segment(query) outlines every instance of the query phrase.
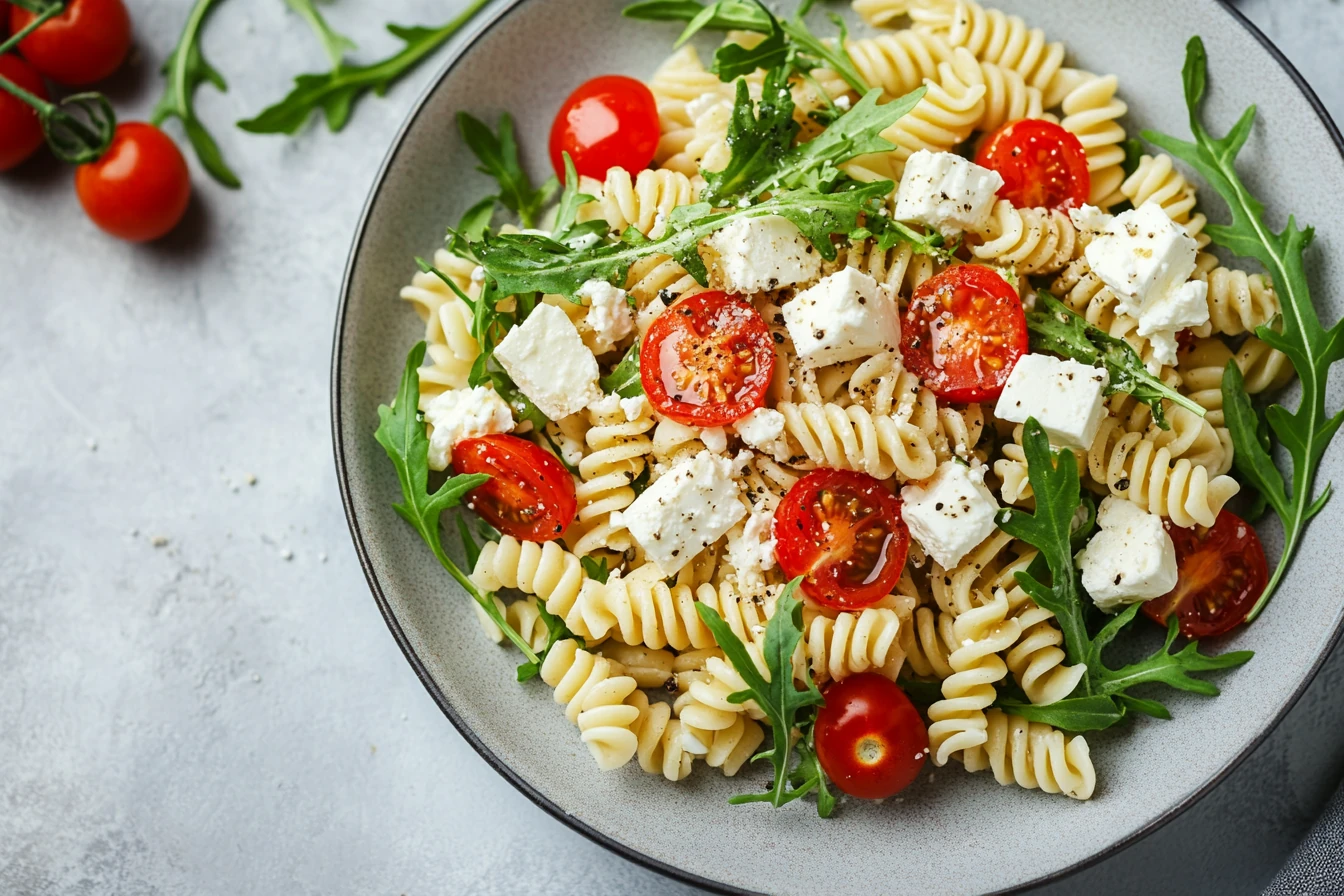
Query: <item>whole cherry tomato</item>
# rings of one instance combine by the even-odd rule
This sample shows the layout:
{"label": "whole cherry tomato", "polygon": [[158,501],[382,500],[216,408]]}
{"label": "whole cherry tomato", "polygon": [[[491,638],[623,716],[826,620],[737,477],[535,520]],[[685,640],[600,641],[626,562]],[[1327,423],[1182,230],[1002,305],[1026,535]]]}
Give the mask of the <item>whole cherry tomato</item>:
{"label": "whole cherry tomato", "polygon": [[1169,594],[1143,603],[1143,613],[1164,626],[1173,613],[1178,616],[1181,633],[1190,638],[1209,637],[1224,634],[1242,622],[1266,587],[1268,576],[1266,556],[1255,529],[1230,511],[1221,510],[1212,527],[1182,528],[1164,520],[1164,524],[1175,545],[1178,569],[1178,583]]}
{"label": "whole cherry tomato", "polygon": [[893,682],[875,673],[861,673],[846,678],[827,687],[824,692],[825,704],[818,710],[814,731],[816,753],[822,768],[839,789],[852,796],[868,799],[884,799],[895,795],[914,781],[925,763],[929,748],[927,731],[918,711],[901,688]]}
{"label": "whole cherry tomato", "polygon": [[[18,165],[33,155],[44,142],[44,135],[39,117],[32,107],[5,91],[0,91],[0,171],[6,171]],[[48,97],[40,76],[28,63],[16,55],[9,53],[0,56],[0,75],[45,101]]]}
{"label": "whole cherry tomato", "polygon": [[650,89],[638,79],[617,75],[604,75],[587,81],[571,94],[562,105],[552,125],[549,143],[550,156],[558,177],[565,178],[562,152],[568,152],[574,163],[577,173],[602,180],[610,167],[622,167],[633,175],[647,167],[652,160],[661,135],[656,102]]}
{"label": "whole cherry tomato", "polygon": [[574,519],[577,512],[576,490],[572,477],[556,458],[528,440],[507,434],[496,434],[460,440],[452,449],[452,467],[458,474],[485,473],[492,479],[468,493],[466,505],[502,532],[523,541],[544,542],[559,538]]}
{"label": "whole cherry tomato", "polygon": [[[44,75],[67,86],[86,86],[106,78],[118,69],[126,57],[131,43],[131,22],[122,0],[69,0],[64,11],[41,25],[19,43],[19,51]],[[14,5],[10,11],[10,23],[13,34],[27,26],[37,15]]]}
{"label": "whole cherry tomato", "polygon": [[190,176],[184,157],[174,142],[159,128],[144,122],[119,123],[108,151],[96,161],[80,165],[76,171],[76,189],[83,208],[91,220],[109,234],[133,242],[153,240],[168,233],[184,215],[191,196]]}
{"label": "whole cherry tomato", "polygon": [[1081,207],[1089,198],[1091,183],[1086,153],[1078,137],[1058,124],[1040,119],[1025,119],[1006,124],[985,138],[977,155],[976,163],[999,173],[1005,182],[997,194],[1017,207],[1061,209]]}

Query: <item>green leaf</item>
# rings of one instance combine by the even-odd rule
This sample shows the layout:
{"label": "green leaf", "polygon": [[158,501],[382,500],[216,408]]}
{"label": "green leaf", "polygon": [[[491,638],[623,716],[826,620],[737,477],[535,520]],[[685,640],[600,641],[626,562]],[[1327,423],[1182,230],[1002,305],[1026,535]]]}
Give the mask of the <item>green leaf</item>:
{"label": "green leaf", "polygon": [[794,17],[783,24],[783,29],[794,44],[799,58],[796,63],[798,68],[806,70],[827,67],[839,74],[849,87],[861,95],[865,95],[871,89],[854,63],[844,45],[847,39],[847,30],[842,19],[833,13],[829,17],[839,30],[839,35],[829,46],[810,31],[802,17],[804,11],[800,10]]}
{"label": "green leaf", "polygon": [[[539,653],[537,659],[523,662],[517,667],[516,678],[518,682],[525,682],[537,676],[545,657],[553,646],[560,641],[570,639],[577,641],[581,647],[586,647],[585,641],[572,633],[565,624],[562,618],[549,612],[546,608],[544,601],[533,598],[539,617],[547,629],[547,643]],[[590,559],[584,556],[583,560]]]}
{"label": "green leaf", "polygon": [[606,558],[596,559],[590,556],[582,556],[580,559],[582,567],[588,578],[595,580],[603,584],[607,583],[609,576],[609,571]]}
{"label": "green leaf", "polygon": [[213,178],[226,187],[239,188],[242,182],[227,164],[216,141],[198,117],[194,105],[195,90],[207,81],[223,93],[228,90],[223,76],[206,61],[200,47],[200,33],[206,17],[217,0],[195,0],[177,44],[160,69],[166,80],[164,91],[154,107],[149,120],[158,127],[170,118],[177,118],[182,124],[188,140],[202,165]]}
{"label": "green leaf", "polygon": [[926,707],[943,699],[941,688],[941,682],[902,677],[897,680],[898,685],[914,703]]}
{"label": "green leaf", "polygon": [[1282,475],[1274,464],[1267,444],[1260,438],[1265,428],[1246,391],[1242,374],[1235,360],[1229,359],[1222,381],[1225,423],[1233,439],[1235,466],[1243,481],[1253,486],[1281,518],[1287,518],[1291,511]]}
{"label": "green leaf", "polygon": [[1093,366],[1101,365],[1108,371],[1110,381],[1105,394],[1125,393],[1150,406],[1155,420],[1162,429],[1169,429],[1162,403],[1167,399],[1202,417],[1206,412],[1204,408],[1164,383],[1148,371],[1137,352],[1126,342],[1092,325],[1043,289],[1037,295],[1036,308],[1026,314],[1032,351],[1053,353]]}
{"label": "green leaf", "polygon": [[[1295,412],[1274,404],[1266,410],[1266,419],[1291,459],[1290,489],[1285,500],[1278,500],[1278,487],[1261,469],[1253,480],[1264,480],[1270,491],[1265,497],[1280,518],[1284,529],[1284,549],[1263,593],[1246,618],[1253,621],[1271,599],[1296,550],[1306,525],[1330,493],[1328,485],[1316,496],[1315,480],[1321,456],[1344,420],[1344,414],[1329,415],[1325,406],[1329,368],[1344,357],[1344,321],[1337,321],[1327,329],[1322,325],[1310,296],[1303,255],[1315,235],[1312,227],[1299,228],[1291,215],[1282,230],[1275,232],[1265,219],[1263,204],[1251,194],[1236,172],[1235,160],[1250,133],[1256,111],[1252,105],[1223,137],[1215,139],[1200,121],[1200,105],[1205,91],[1207,62],[1203,42],[1196,36],[1189,41],[1183,75],[1192,141],[1186,141],[1152,131],[1144,131],[1142,137],[1193,168],[1210,184],[1227,205],[1232,223],[1205,228],[1213,242],[1240,256],[1255,258],[1265,269],[1282,304],[1281,333],[1269,327],[1258,327],[1256,336],[1288,356],[1301,380],[1301,400]],[[1229,427],[1238,450],[1257,441],[1258,433],[1247,414],[1229,417]],[[1224,378],[1224,401],[1242,404],[1235,388],[1228,396],[1228,379]]]}
{"label": "green leaf", "polygon": [[676,21],[691,22],[704,13],[706,9],[712,10],[711,16],[699,28],[716,31],[739,30],[762,32],[769,30],[768,11],[750,0],[729,0],[712,4],[708,7],[697,0],[642,0],[624,8],[622,14],[629,18],[650,21]]}
{"label": "green leaf", "polygon": [[1114,670],[1102,666],[1098,669],[1088,668],[1098,694],[1120,694],[1137,684],[1160,682],[1174,688],[1207,696],[1216,696],[1220,691],[1215,685],[1205,680],[1191,677],[1189,672],[1220,670],[1244,664],[1253,656],[1252,650],[1232,651],[1212,657],[1198,652],[1198,642],[1192,641],[1176,653],[1169,653],[1179,631],[1179,618],[1173,614],[1168,621],[1168,632],[1163,648],[1145,660]]}
{"label": "green leaf", "polygon": [[348,121],[355,101],[370,90],[381,96],[395,83],[441,46],[491,0],[472,0],[461,13],[443,25],[434,28],[388,24],[386,29],[403,44],[402,49],[386,58],[364,65],[340,64],[325,72],[298,75],[289,94],[254,117],[237,123],[243,130],[259,134],[295,133],[306,123],[314,112],[322,112],[331,131],[340,131]]}
{"label": "green leaf", "polygon": [[748,195],[753,199],[762,191],[758,188],[792,147],[798,128],[793,116],[794,104],[787,82],[787,70],[775,67],[766,73],[758,111],[752,101],[746,80],[739,80],[736,85],[736,98],[725,141],[732,155],[723,170],[705,173],[706,187],[701,192],[701,199],[715,205],[726,205],[733,196]]}
{"label": "green leaf", "polygon": [[640,342],[637,338],[622,359],[610,373],[599,380],[599,384],[605,394],[616,394],[623,398],[631,398],[644,394],[640,373]]}
{"label": "green leaf", "polygon": [[479,241],[491,224],[495,205],[498,201],[498,196],[491,195],[482,199],[468,209],[463,215],[457,227],[447,241],[446,249],[461,257],[471,258],[469,246],[470,242]]}
{"label": "green leaf", "polygon": [[1083,732],[1108,728],[1122,720],[1127,713],[1111,696],[1091,695],[1066,698],[1050,704],[1038,705],[1023,701],[999,697],[994,705],[1003,710],[1031,721],[1047,724],[1064,731]]}
{"label": "green leaf", "polygon": [[[554,233],[557,240],[564,241],[574,228],[579,208],[586,203],[595,201],[596,197],[579,191],[579,177],[569,152],[562,152],[565,172],[564,184],[557,211]],[[607,226],[605,221],[588,222],[599,226],[591,229],[600,234],[606,234]]]}
{"label": "green leaf", "polygon": [[508,623],[489,594],[481,592],[444,550],[440,530],[440,516],[447,510],[458,505],[466,493],[490,479],[484,474],[450,476],[434,493],[428,491],[428,438],[417,411],[419,399],[419,368],[424,358],[427,345],[420,341],[409,353],[396,397],[392,405],[381,405],[378,409],[380,423],[374,435],[394,465],[401,488],[402,502],[394,505],[394,509],[417,531],[443,566],[509,639],[522,651],[530,662],[539,659],[528,644]]}
{"label": "green leaf", "polygon": [[357,45],[350,39],[334,31],[329,25],[313,0],[285,0],[286,4],[306,21],[314,32],[333,66],[340,67],[343,63],[345,53],[357,50]]}
{"label": "green leaf", "polygon": [[555,183],[552,178],[535,190],[520,163],[512,118],[506,113],[500,116],[497,135],[484,123],[465,112],[458,112],[459,129],[468,147],[480,162],[478,170],[494,178],[499,186],[499,201],[518,216],[524,227],[533,227],[538,219],[542,208],[554,193]]}

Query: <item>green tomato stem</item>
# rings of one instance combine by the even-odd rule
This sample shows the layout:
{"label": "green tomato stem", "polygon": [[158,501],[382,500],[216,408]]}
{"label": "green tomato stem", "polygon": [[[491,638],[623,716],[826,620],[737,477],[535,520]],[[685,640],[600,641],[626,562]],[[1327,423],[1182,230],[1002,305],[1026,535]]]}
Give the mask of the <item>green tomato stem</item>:
{"label": "green tomato stem", "polygon": [[0,56],[9,51],[19,44],[25,37],[50,19],[64,11],[65,2],[60,2],[48,7],[37,8],[20,0],[12,0],[13,3],[31,12],[39,13],[38,17],[22,29],[0,44]]}

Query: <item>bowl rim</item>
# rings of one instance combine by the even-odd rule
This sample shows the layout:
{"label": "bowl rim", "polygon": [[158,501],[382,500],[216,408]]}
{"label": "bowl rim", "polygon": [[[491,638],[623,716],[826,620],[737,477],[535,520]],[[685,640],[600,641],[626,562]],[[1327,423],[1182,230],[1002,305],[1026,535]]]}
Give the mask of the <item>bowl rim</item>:
{"label": "bowl rim", "polygon": [[[431,676],[395,614],[375,570],[356,512],[344,448],[345,433],[340,412],[344,338],[351,287],[358,255],[376,199],[381,192],[393,162],[411,128],[416,124],[427,102],[476,41],[528,0],[498,0],[473,27],[455,38],[443,62],[415,100],[380,163],[355,228],[342,278],[334,329],[329,389],[332,439],[338,485],[350,535],[371,593],[391,634],[427,692],[460,735],[501,776],[546,813],[593,842],[634,863],[678,881],[716,893],[749,896],[753,892],[713,880],[661,861],[626,845],[570,814],[536,789],[490,749],[464,721]],[[1084,859],[996,893],[1017,893],[1065,878],[1107,859],[1159,830],[1201,800],[1243,763],[1271,734],[1300,699],[1344,635],[1344,617],[1341,618],[1305,676],[1274,717],[1266,722],[1249,742],[1209,779],[1147,824]],[[1339,153],[1344,157],[1344,137],[1311,85],[1272,40],[1228,0],[1214,0],[1230,17],[1248,32],[1282,68],[1308,102]]]}

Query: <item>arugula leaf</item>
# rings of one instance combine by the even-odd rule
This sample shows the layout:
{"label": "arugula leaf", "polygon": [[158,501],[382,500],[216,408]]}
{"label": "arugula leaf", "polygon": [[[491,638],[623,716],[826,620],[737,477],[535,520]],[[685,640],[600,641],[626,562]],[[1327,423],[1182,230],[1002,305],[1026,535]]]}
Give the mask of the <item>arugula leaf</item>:
{"label": "arugula leaf", "polygon": [[871,89],[856,66],[845,47],[848,36],[847,28],[841,18],[833,13],[827,17],[838,27],[839,35],[832,45],[828,45],[811,32],[802,17],[802,9],[782,26],[797,48],[799,67],[809,70],[825,66],[835,71],[857,93],[864,95]]}
{"label": "arugula leaf", "polygon": [[707,9],[711,11],[710,17],[700,24],[700,28],[717,31],[742,30],[761,32],[769,29],[769,12],[751,0],[725,0],[706,6],[696,0],[641,0],[623,8],[622,15],[629,18],[648,21],[679,21],[690,22],[705,14]]}
{"label": "arugula leaf", "polygon": [[520,163],[512,118],[506,112],[500,116],[497,137],[487,125],[465,112],[458,112],[459,129],[468,147],[480,162],[478,170],[494,178],[499,186],[499,201],[519,217],[524,227],[534,227],[544,205],[548,202],[556,187],[555,178],[550,178],[539,188],[533,189],[529,178]]}
{"label": "arugula leaf", "polygon": [[[697,602],[696,610],[739,675],[747,685],[747,690],[729,695],[728,700],[737,704],[754,699],[770,723],[774,738],[772,747],[761,752],[756,758],[770,758],[775,771],[774,783],[770,791],[763,794],[745,794],[733,797],[730,802],[735,804],[764,801],[778,807],[802,796],[815,787],[824,787],[819,779],[808,779],[801,786],[790,788],[790,764],[794,750],[793,733],[799,722],[798,713],[825,702],[811,677],[810,670],[804,669],[802,690],[795,686],[792,658],[802,636],[802,604],[793,596],[802,577],[788,582],[777,601],[774,613],[766,626],[762,653],[766,669],[764,673],[757,667],[749,651],[719,614],[709,605]],[[809,751],[804,747],[797,751],[805,756]]]}
{"label": "arugula leaf", "polygon": [[358,47],[351,39],[334,31],[316,6],[315,0],[285,0],[286,4],[309,24],[321,43],[325,52],[334,67],[342,66],[345,53],[355,51]]}
{"label": "arugula leaf", "polygon": [[998,708],[1031,721],[1047,724],[1064,731],[1079,732],[1105,729],[1121,721],[1126,715],[1125,707],[1119,704],[1110,696],[1092,695],[1066,698],[1053,703],[1042,705],[1033,704],[1023,699],[999,697],[994,704]]}
{"label": "arugula leaf", "polygon": [[[1077,460],[1069,449],[1052,452],[1045,431],[1033,417],[1024,424],[1023,447],[1037,504],[1034,514],[1012,507],[1000,511],[995,520],[1001,529],[1037,548],[1040,554],[1028,569],[1014,573],[1018,583],[1038,605],[1053,612],[1064,636],[1066,655],[1070,664],[1084,664],[1088,670],[1072,700],[1089,699],[1087,703],[1070,703],[1064,710],[1087,709],[1073,721],[1094,723],[1108,714],[1101,700],[1115,701],[1115,713],[1130,708],[1153,715],[1169,714],[1161,702],[1131,697],[1125,692],[1138,684],[1155,683],[1210,696],[1218,694],[1217,687],[1188,673],[1230,668],[1247,662],[1253,654],[1249,651],[1235,651],[1215,656],[1202,655],[1195,640],[1174,654],[1169,652],[1178,631],[1178,620],[1172,616],[1164,646],[1144,660],[1114,670],[1106,666],[1102,654],[1120,632],[1133,621],[1142,605],[1136,602],[1107,621],[1093,636],[1087,625],[1088,602],[1073,564],[1073,518],[1081,497]],[[1048,569],[1051,585],[1041,582]],[[1057,718],[1067,719],[1063,711]]]}
{"label": "arugula leaf", "polygon": [[194,92],[204,82],[208,82],[222,92],[227,92],[227,84],[222,75],[205,60],[200,47],[200,32],[208,13],[217,0],[195,0],[176,46],[164,63],[161,70],[167,81],[163,93],[151,113],[150,122],[159,127],[169,118],[176,118],[181,122],[188,139],[203,167],[218,183],[231,188],[241,188],[241,181],[224,160],[218,144],[197,115],[194,104]]}
{"label": "arugula leaf", "polygon": [[[585,641],[572,633],[565,624],[562,618],[551,613],[546,609],[544,601],[532,597],[539,616],[547,630],[547,643],[538,654],[538,659],[523,662],[517,667],[516,678],[518,682],[525,682],[537,676],[545,657],[557,642],[568,639],[576,640],[581,647],[586,647]],[[583,560],[590,559],[584,556]]]}
{"label": "arugula leaf", "polygon": [[[769,19],[769,28],[763,32],[766,37],[752,48],[733,42],[726,43],[716,51],[711,69],[724,83],[747,76],[757,69],[771,69],[785,65],[789,61],[791,53],[784,31],[773,15],[762,6]],[[678,42],[678,46],[699,30],[698,18],[708,20],[714,18],[712,6],[690,23]]]}
{"label": "arugula leaf", "polygon": [[896,682],[912,701],[920,706],[927,707],[943,699],[940,681],[927,681],[915,678],[900,677]]}
{"label": "arugula leaf", "polygon": [[1163,400],[1169,400],[1202,417],[1207,413],[1203,407],[1168,386],[1149,372],[1137,352],[1126,342],[1092,325],[1043,289],[1037,294],[1036,308],[1026,313],[1032,351],[1054,353],[1092,366],[1101,365],[1108,371],[1110,381],[1105,394],[1127,393],[1152,408],[1154,420],[1163,429],[1170,429],[1162,404]]}
{"label": "arugula leaf", "polygon": [[605,394],[616,394],[623,398],[630,398],[644,394],[640,373],[640,340],[636,339],[622,359],[610,373],[599,380],[599,384]]}
{"label": "arugula leaf", "polygon": [[447,241],[446,248],[458,256],[474,260],[470,253],[469,243],[480,239],[491,223],[495,206],[499,196],[491,195],[482,199],[468,209],[463,215],[456,229]]}
{"label": "arugula leaf", "polygon": [[609,578],[609,571],[607,561],[605,557],[599,560],[587,555],[580,557],[581,565],[588,578],[598,581],[599,583],[606,584]]}
{"label": "arugula leaf", "polygon": [[836,799],[827,786],[828,778],[820,764],[815,745],[815,725],[816,719],[814,715],[804,728],[801,738],[795,748],[798,756],[798,762],[790,776],[790,784],[795,790],[805,792],[815,788],[817,795],[817,812],[820,817],[829,818],[833,813],[836,803]]}
{"label": "arugula leaf", "polygon": [[439,526],[442,512],[458,505],[466,493],[487,481],[490,477],[484,474],[450,476],[433,494],[428,491],[428,438],[417,410],[419,398],[419,368],[425,355],[426,345],[423,341],[416,344],[408,355],[396,398],[392,406],[380,405],[378,411],[380,423],[374,435],[396,468],[403,498],[394,508],[420,535],[443,566],[509,639],[534,663],[538,658],[530,646],[509,624],[489,594],[481,592],[467,575],[460,570],[444,549]]}
{"label": "arugula leaf", "polygon": [[369,90],[381,96],[395,83],[441,46],[491,0],[472,0],[460,14],[437,28],[388,24],[386,29],[405,45],[401,50],[383,59],[364,65],[336,64],[327,72],[298,75],[289,94],[252,118],[236,123],[242,130],[257,134],[296,133],[316,111],[322,111],[330,131],[340,131],[348,121],[355,101]]}
{"label": "arugula leaf", "polygon": [[1263,204],[1250,193],[1235,171],[1236,158],[1249,136],[1256,110],[1251,105],[1224,137],[1214,138],[1200,122],[1200,106],[1206,87],[1207,57],[1201,40],[1195,36],[1188,44],[1183,78],[1193,142],[1150,131],[1143,132],[1143,138],[1194,168],[1227,203],[1233,223],[1205,227],[1213,242],[1236,254],[1258,259],[1272,280],[1282,305],[1281,332],[1272,326],[1259,326],[1255,335],[1290,358],[1301,382],[1301,400],[1295,412],[1275,403],[1266,410],[1268,425],[1291,458],[1290,487],[1285,494],[1284,482],[1258,437],[1258,425],[1244,410],[1249,403],[1239,377],[1228,370],[1223,379],[1224,404],[1238,409],[1227,421],[1235,443],[1237,471],[1258,488],[1280,519],[1284,529],[1284,549],[1264,591],[1245,619],[1255,620],[1273,595],[1298,546],[1307,523],[1324,507],[1332,491],[1329,484],[1316,496],[1314,483],[1321,457],[1344,421],[1344,411],[1329,416],[1325,404],[1329,367],[1344,358],[1344,320],[1324,328],[1310,297],[1303,255],[1314,237],[1314,227],[1299,228],[1292,215],[1277,233],[1266,223]]}

